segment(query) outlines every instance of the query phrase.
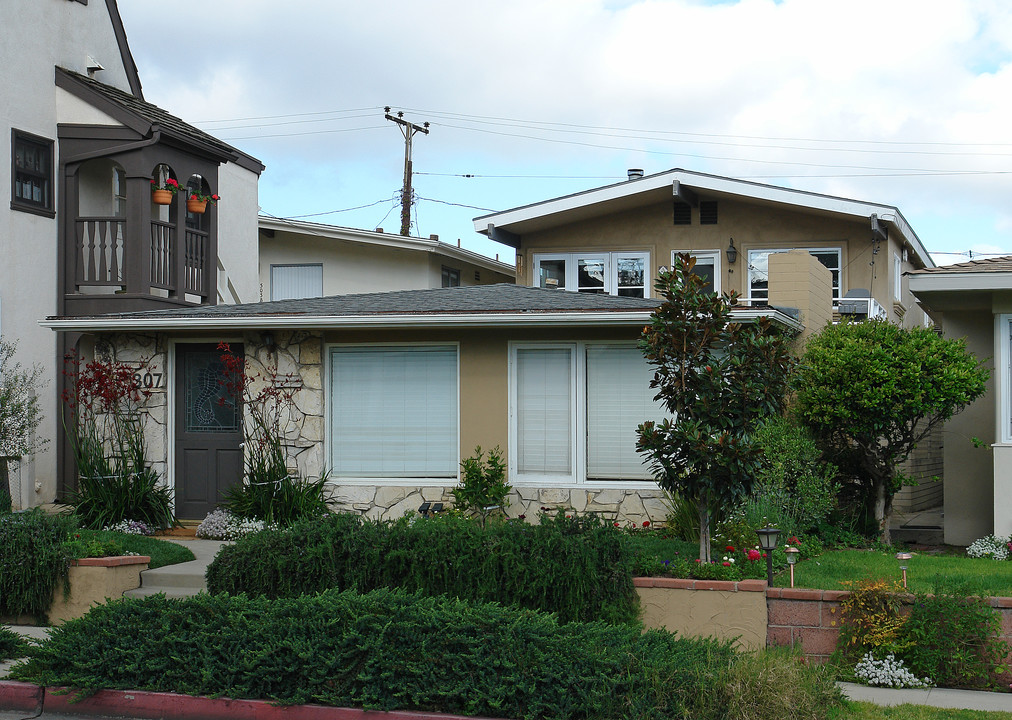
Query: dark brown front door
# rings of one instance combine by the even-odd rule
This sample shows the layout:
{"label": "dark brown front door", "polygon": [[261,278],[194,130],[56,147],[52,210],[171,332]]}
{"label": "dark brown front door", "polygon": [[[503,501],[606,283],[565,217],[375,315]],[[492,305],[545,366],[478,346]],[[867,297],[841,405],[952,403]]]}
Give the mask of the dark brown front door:
{"label": "dark brown front door", "polygon": [[[201,520],[223,500],[225,491],[241,480],[243,469],[242,405],[232,397],[226,383],[225,367],[221,359],[222,352],[213,344],[179,344],[176,351],[175,487],[176,515],[178,519]],[[232,344],[232,353],[242,358],[243,346]]]}

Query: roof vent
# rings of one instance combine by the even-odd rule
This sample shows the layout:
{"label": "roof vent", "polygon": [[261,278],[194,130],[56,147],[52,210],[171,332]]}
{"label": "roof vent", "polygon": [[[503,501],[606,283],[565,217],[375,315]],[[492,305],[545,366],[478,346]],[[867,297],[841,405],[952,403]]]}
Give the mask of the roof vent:
{"label": "roof vent", "polygon": [[636,168],[632,168],[627,170],[628,181],[636,180],[640,179],[644,177],[644,173],[643,169]]}

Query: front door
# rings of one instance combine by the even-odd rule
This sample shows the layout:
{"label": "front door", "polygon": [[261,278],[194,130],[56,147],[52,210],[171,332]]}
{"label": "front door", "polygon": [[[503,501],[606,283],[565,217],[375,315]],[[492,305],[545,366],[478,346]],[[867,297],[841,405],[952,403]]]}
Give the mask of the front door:
{"label": "front door", "polygon": [[[221,361],[222,352],[213,344],[181,344],[176,346],[175,493],[177,519],[201,520],[222,501],[227,489],[241,480],[243,469],[243,441],[242,406],[227,389],[225,365]],[[232,344],[232,353],[242,359],[243,346]]]}

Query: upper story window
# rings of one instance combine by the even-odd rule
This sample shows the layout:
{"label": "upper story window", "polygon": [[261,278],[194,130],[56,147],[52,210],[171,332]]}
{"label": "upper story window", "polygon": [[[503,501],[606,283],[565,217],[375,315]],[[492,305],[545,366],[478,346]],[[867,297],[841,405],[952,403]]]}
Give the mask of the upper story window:
{"label": "upper story window", "polygon": [[53,141],[14,129],[12,133],[12,196],[11,207],[15,209],[52,215],[53,207]]}
{"label": "upper story window", "polygon": [[[758,304],[769,302],[769,256],[773,254],[788,252],[791,248],[777,249],[753,250],[748,251],[748,301]],[[842,252],[840,248],[805,248],[809,254],[815,257],[832,273],[832,296],[834,304],[840,299],[840,276]]]}
{"label": "upper story window", "polygon": [[271,282],[270,295],[272,301],[290,299],[298,299],[319,297],[323,296],[323,264],[294,264],[276,265],[272,264],[270,278]]}
{"label": "upper story window", "polygon": [[708,250],[704,251],[673,251],[671,257],[671,266],[674,267],[678,255],[685,252],[697,260],[693,269],[693,273],[704,280],[703,289],[709,292],[721,293],[721,250]]}
{"label": "upper story window", "polygon": [[649,297],[647,283],[649,260],[649,253],[635,252],[587,252],[580,253],[534,254],[534,265],[535,279],[539,287],[631,297]]}
{"label": "upper story window", "polygon": [[460,271],[459,269],[442,266],[441,273],[441,287],[456,287],[460,286]]}

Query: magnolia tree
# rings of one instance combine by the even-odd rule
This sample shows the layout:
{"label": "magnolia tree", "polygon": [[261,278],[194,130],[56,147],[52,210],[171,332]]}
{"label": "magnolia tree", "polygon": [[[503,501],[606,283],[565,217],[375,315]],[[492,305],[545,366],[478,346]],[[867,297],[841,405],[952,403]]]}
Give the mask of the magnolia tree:
{"label": "magnolia tree", "polygon": [[659,486],[693,501],[698,511],[700,535],[700,561],[710,561],[709,531],[711,508],[726,504],[749,492],[761,460],[761,452],[752,435],[763,419],[781,413],[793,363],[788,338],[765,318],[749,323],[732,322],[730,313],[737,294],[721,296],[705,290],[703,280],[693,272],[695,258],[679,255],[671,272],[662,272],[654,288],[665,299],[643,331],[640,346],[655,371],[651,386],[671,417],[660,422],[644,422],[638,429],[637,450],[647,455]]}
{"label": "magnolia tree", "polygon": [[37,364],[26,368],[15,360],[16,344],[0,339],[0,497],[9,499],[11,495],[8,474],[8,461],[32,454],[44,446],[48,440],[38,436],[37,432],[43,417],[37,393],[44,384],[41,379],[43,371],[42,366]]}
{"label": "magnolia tree", "polygon": [[838,456],[851,458],[867,502],[872,505],[882,541],[890,543],[889,523],[893,498],[904,480],[896,468],[930,432],[983,394],[989,373],[967,349],[964,340],[944,339],[928,328],[905,329],[881,319],[828,326],[809,341],[801,363],[797,396],[797,410],[802,421],[818,435],[826,448]]}

